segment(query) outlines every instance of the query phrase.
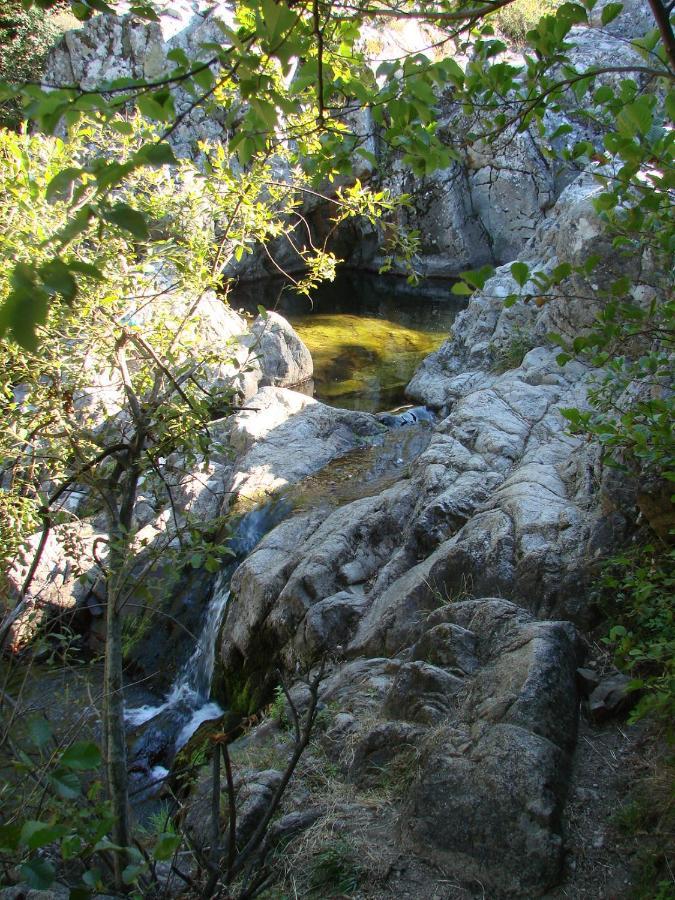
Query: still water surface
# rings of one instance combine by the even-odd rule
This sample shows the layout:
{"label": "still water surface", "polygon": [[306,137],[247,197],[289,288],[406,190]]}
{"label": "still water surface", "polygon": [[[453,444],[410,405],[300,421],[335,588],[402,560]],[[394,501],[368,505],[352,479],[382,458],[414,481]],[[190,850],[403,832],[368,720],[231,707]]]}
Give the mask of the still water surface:
{"label": "still water surface", "polygon": [[372,412],[393,408],[405,402],[404,389],[421,360],[440,345],[449,336],[453,320],[464,303],[451,294],[452,281],[434,281],[412,288],[401,278],[377,276],[359,272],[343,272],[333,282],[325,284],[314,292],[311,300],[293,293],[275,281],[242,285],[230,294],[230,305],[254,311],[257,305],[276,310],[289,320],[311,352],[314,363],[314,397],[335,406]]}

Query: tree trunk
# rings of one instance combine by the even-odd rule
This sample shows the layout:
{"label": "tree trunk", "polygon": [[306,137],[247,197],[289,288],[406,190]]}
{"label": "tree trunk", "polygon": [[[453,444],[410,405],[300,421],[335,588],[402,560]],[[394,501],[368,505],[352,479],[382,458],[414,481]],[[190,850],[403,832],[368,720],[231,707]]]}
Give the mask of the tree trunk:
{"label": "tree trunk", "polygon": [[[128,799],[128,782],[122,670],[122,626],[119,602],[121,584],[120,579],[125,555],[118,541],[124,542],[124,536],[116,535],[115,544],[111,547],[109,575],[107,582],[106,645],[103,690],[104,703],[103,718],[104,754],[107,787],[113,814],[112,841],[120,847],[129,847],[130,841]],[[125,853],[114,853],[115,887],[120,891],[124,886],[122,875],[126,862]]]}
{"label": "tree trunk", "polygon": [[[125,594],[126,578],[130,552],[130,532],[138,481],[137,458],[144,439],[142,434],[136,443],[134,458],[128,460],[125,475],[118,484],[118,504],[110,505],[110,551],[108,561],[106,619],[106,645],[103,688],[104,703],[103,718],[104,755],[107,787],[113,815],[112,842],[123,848],[131,846],[126,741],[124,714],[122,632],[122,600]],[[122,873],[126,864],[126,853],[114,853],[115,885],[118,890],[124,889]]]}

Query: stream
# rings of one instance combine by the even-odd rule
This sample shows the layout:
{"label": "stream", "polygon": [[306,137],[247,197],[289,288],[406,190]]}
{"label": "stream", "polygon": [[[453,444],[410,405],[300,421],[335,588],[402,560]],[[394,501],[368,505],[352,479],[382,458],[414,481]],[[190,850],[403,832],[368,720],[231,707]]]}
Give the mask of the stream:
{"label": "stream", "polygon": [[255,309],[259,304],[277,310],[289,320],[311,351],[315,366],[314,397],[331,405],[375,413],[391,429],[374,445],[347,453],[298,485],[289,486],[281,497],[242,515],[228,544],[234,557],[212,581],[197,643],[162,699],[128,707],[125,714],[129,732],[131,770],[141,787],[163,783],[173,759],[203,722],[217,718],[225,711],[210,698],[217,640],[227,609],[230,579],[236,567],[268,532],[293,511],[326,504],[335,507],[381,490],[401,476],[401,469],[424,450],[429,440],[434,416],[424,408],[397,411],[393,408],[404,402],[404,389],[420,360],[444,341],[462,304],[451,295],[448,283],[412,289],[400,279],[378,278],[360,273],[345,273],[315,293],[312,302],[268,282],[238,288],[229,298],[233,308]]}
{"label": "stream", "polygon": [[288,319],[311,352],[314,363],[314,397],[330,405],[374,413],[394,408],[405,403],[404,389],[423,358],[439,347],[448,336],[457,313],[467,304],[451,293],[451,281],[429,281],[413,288],[402,277],[378,276],[362,272],[347,271],[339,273],[335,281],[322,284],[313,294],[311,299],[293,292],[286,282],[270,281],[240,285],[229,294],[230,305],[255,314],[258,305],[275,310]]}

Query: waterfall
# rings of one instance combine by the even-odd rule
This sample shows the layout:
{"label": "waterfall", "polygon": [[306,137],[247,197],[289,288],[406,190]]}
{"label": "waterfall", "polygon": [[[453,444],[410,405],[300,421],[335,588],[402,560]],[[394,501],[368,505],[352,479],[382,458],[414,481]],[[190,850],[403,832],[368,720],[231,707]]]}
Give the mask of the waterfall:
{"label": "waterfall", "polygon": [[181,727],[176,740],[176,750],[183,746],[202,722],[219,716],[224,712],[217,704],[209,701],[215,659],[216,641],[229,597],[229,582],[231,574],[231,566],[218,577],[209,603],[200,635],[192,654],[179,671],[164,701],[156,706],[148,705],[129,709],[124,713],[127,724],[137,727],[169,710],[183,713],[187,720]]}
{"label": "waterfall", "polygon": [[136,728],[166,713],[176,731],[175,750],[179,750],[186,743],[202,722],[216,718],[223,714],[221,707],[209,699],[215,661],[217,637],[223,620],[230,594],[229,586],[231,577],[236,567],[253,549],[262,537],[285,517],[289,510],[288,504],[282,500],[255,509],[244,515],[238,523],[235,533],[227,544],[234,557],[234,562],[228,563],[218,576],[207,607],[200,634],[193,652],[181,668],[163,702],[157,705],[146,705],[125,710],[125,720],[128,725]]}

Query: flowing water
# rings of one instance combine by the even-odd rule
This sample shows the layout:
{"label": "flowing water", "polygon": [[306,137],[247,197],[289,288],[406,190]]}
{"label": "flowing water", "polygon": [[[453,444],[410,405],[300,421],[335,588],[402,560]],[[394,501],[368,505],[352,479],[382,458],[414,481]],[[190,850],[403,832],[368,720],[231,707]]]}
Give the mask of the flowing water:
{"label": "flowing water", "polygon": [[[276,309],[289,319],[313,355],[315,371],[314,395],[319,399],[337,406],[374,412],[390,409],[403,401],[403,390],[422,358],[443,342],[461,305],[451,296],[449,284],[425,290],[407,288],[400,279],[385,279],[349,272],[316,292],[312,300],[282,291],[270,283],[251,285],[230,296],[231,305],[253,308],[260,304]],[[429,440],[430,428],[399,428],[434,419],[427,410],[421,409],[380,417],[392,429],[375,446],[353,451],[286,492],[285,498],[247,512],[239,522],[229,545],[235,559],[216,578],[203,618],[198,641],[162,701],[126,709],[128,728],[139,735],[132,754],[150,776],[150,783],[162,781],[168,772],[162,763],[169,762],[203,722],[220,716],[224,711],[210,699],[217,640],[228,607],[230,578],[237,565],[248,555],[262,537],[292,510],[325,504],[337,505],[380,490],[401,476],[401,469],[424,449]]]}
{"label": "flowing water", "polygon": [[[153,758],[152,745],[159,745],[163,758],[169,758],[184,745],[203,722],[221,716],[224,710],[209,699],[214,668],[217,639],[227,608],[230,579],[237,564],[249,554],[261,538],[290,512],[290,505],[283,499],[252,510],[242,516],[228,545],[235,559],[223,569],[215,581],[205,612],[198,641],[192,653],[179,671],[169,691],[161,702],[128,708],[125,712],[125,718],[130,730],[140,729],[144,726],[156,724],[157,728],[147,728],[135,750],[135,757]],[[150,774],[154,781],[167,772],[162,766],[154,766]],[[174,737],[173,748],[166,739],[167,729]],[[162,740],[157,741],[157,730],[162,733]]]}
{"label": "flowing water", "polygon": [[347,272],[338,275],[335,281],[323,285],[313,293],[311,299],[294,293],[281,283],[263,282],[239,286],[229,297],[232,306],[255,312],[258,305],[276,310],[289,320],[311,352],[314,363],[314,397],[335,406],[372,412],[389,409],[404,403],[404,389],[421,360],[440,345],[448,336],[457,313],[466,303],[451,294],[451,281],[432,282],[413,288],[404,279],[371,275],[360,272]]}

